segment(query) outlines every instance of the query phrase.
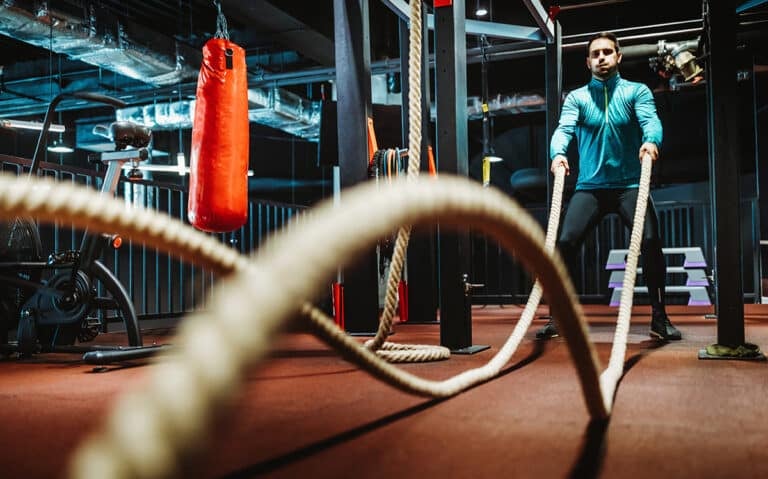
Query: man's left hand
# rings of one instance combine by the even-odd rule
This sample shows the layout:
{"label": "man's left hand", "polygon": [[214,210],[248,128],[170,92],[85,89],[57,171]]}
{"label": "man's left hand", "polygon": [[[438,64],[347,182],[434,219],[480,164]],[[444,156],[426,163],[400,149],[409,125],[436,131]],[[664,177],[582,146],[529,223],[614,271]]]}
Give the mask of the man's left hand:
{"label": "man's left hand", "polygon": [[652,161],[656,161],[658,157],[658,148],[655,143],[645,142],[641,147],[639,153],[639,158],[642,163],[643,158],[646,154],[650,155]]}

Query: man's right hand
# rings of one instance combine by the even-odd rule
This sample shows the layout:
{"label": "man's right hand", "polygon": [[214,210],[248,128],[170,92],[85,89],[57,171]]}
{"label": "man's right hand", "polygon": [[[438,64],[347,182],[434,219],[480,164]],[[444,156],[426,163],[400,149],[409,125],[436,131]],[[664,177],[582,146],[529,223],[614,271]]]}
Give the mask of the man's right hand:
{"label": "man's right hand", "polygon": [[552,159],[550,171],[551,169],[552,174],[555,174],[556,168],[561,165],[565,168],[565,174],[567,177],[570,173],[569,165],[567,159],[564,155],[557,155]]}

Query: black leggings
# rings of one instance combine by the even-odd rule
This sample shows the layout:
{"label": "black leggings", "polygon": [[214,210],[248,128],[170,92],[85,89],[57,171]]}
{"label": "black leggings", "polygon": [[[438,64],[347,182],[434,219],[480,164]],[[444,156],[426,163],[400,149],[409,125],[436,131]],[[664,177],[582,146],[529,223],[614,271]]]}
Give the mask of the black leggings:
{"label": "black leggings", "polygon": [[[587,233],[593,229],[607,214],[618,213],[624,225],[631,229],[634,219],[634,215],[638,192],[638,188],[621,189],[581,190],[576,191],[569,203],[558,240],[558,249],[573,273],[573,261],[579,253],[579,249]],[[663,255],[657,214],[652,200],[649,195],[644,224],[641,248],[644,278],[648,287],[651,304],[654,312],[664,314],[664,305],[666,266]]]}

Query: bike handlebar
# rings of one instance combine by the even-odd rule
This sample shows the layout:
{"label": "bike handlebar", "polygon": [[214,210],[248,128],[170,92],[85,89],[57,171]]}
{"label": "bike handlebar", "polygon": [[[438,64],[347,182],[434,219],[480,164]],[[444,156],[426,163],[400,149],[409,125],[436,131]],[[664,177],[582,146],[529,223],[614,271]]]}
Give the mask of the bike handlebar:
{"label": "bike handlebar", "polygon": [[69,97],[82,99],[110,105],[116,108],[123,108],[127,104],[121,100],[108,96],[96,93],[86,92],[67,92],[59,94],[50,101],[36,146],[35,151],[30,168],[29,176],[33,176],[37,174],[41,160],[44,142],[46,142],[53,114],[58,104],[65,98]]}

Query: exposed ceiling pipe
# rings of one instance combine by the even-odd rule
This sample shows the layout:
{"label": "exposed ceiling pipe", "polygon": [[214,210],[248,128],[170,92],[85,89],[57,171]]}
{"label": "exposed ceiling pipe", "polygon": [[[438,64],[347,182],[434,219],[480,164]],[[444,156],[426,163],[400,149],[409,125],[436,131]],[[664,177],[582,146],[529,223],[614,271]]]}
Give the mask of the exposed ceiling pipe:
{"label": "exposed ceiling pipe", "polygon": [[[163,87],[170,86],[179,87],[184,82],[194,81],[198,76],[201,54],[172,39],[130,23],[118,23],[115,31],[111,32],[99,26],[92,8],[88,19],[82,19],[50,10],[44,2],[33,12],[17,6],[10,0],[5,0],[0,5],[0,33],[25,42],[151,85],[156,88],[146,91],[154,95]],[[273,87],[249,89],[249,119],[304,138],[316,139],[319,131],[319,104],[302,98],[286,90]],[[148,126],[160,129],[191,127],[195,101],[164,103],[153,102],[149,105],[130,107],[121,112],[122,119],[132,119]],[[132,38],[142,38],[147,46],[139,45]]]}
{"label": "exposed ceiling pipe", "polygon": [[[0,6],[0,33],[38,47],[48,49],[73,59],[97,66],[152,85],[169,85],[197,76],[199,67],[192,66],[194,61],[199,66],[200,54],[168,37],[150,31],[138,25],[118,22],[112,30],[99,26],[92,6],[87,19],[77,18],[67,14],[51,11],[44,2],[33,12],[24,9],[6,0]],[[138,43],[137,38],[142,38],[142,44]]]}
{"label": "exposed ceiling pipe", "polygon": [[[299,137],[316,141],[319,136],[321,103],[317,101],[309,101],[286,90],[275,88],[256,88],[248,90],[249,117],[251,121],[285,131]],[[194,117],[195,101],[190,100],[167,102],[156,102],[148,105],[128,107],[116,110],[117,121],[130,121],[144,125],[155,130],[187,129],[192,127]]]}

